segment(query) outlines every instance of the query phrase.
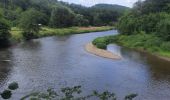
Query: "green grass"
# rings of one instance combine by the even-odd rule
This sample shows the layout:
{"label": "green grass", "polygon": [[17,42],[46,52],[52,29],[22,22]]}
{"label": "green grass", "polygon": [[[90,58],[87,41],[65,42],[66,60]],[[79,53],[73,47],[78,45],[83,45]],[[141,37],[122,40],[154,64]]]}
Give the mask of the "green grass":
{"label": "green grass", "polygon": [[16,27],[12,27],[10,33],[11,33],[11,37],[12,41],[21,41],[23,38],[22,33],[21,35],[22,30]]}
{"label": "green grass", "polygon": [[170,58],[170,51],[159,51],[159,55],[161,56],[168,57]]}
{"label": "green grass", "polygon": [[[109,36],[96,38],[93,42],[94,45],[99,48],[104,49],[106,48],[108,44],[112,43],[116,43],[122,46],[134,49],[147,51],[147,52],[158,55],[166,57],[170,57],[170,42],[166,41],[164,41],[160,38],[155,36],[156,35],[148,34],[138,34],[134,35],[123,35]],[[100,45],[101,43],[102,45],[102,46]],[[103,45],[104,43],[104,47]]]}
{"label": "green grass", "polygon": [[[109,30],[113,29],[113,27],[109,26],[103,26],[101,27],[77,27],[61,28],[56,28],[42,27],[40,32],[37,34],[39,38],[40,37],[51,36],[57,35],[61,35],[61,36],[65,35],[78,34],[82,33],[95,32]],[[12,27],[11,31],[10,31],[12,35],[11,40],[14,41],[22,41],[23,39],[23,37],[21,33],[22,33],[22,30],[16,27]]]}
{"label": "green grass", "polygon": [[106,36],[104,37],[99,37],[93,40],[92,43],[94,45],[98,48],[102,49],[106,49],[108,44],[112,43],[114,41],[114,37],[112,36]]}

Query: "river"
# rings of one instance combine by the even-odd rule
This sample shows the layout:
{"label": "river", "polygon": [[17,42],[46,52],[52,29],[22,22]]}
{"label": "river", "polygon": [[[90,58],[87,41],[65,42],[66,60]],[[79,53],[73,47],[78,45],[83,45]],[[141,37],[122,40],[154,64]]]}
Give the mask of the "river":
{"label": "river", "polygon": [[[117,30],[112,30],[110,31],[100,32],[96,32],[83,34],[79,34],[59,37],[59,36],[48,37],[37,39],[24,43],[20,43],[9,48],[0,50],[0,89],[2,90],[6,88],[8,83],[15,81],[19,83],[19,89],[16,91],[14,93],[11,100],[17,100],[24,95],[29,93],[33,91],[44,91],[49,88],[53,88],[57,91],[62,87],[70,86],[81,85],[84,92],[84,94],[92,92],[89,91],[96,90],[101,91],[108,90],[117,94],[118,100],[120,100],[126,95],[130,93],[136,93],[139,95],[135,100],[170,100],[170,62],[165,61],[158,58],[149,54],[136,51],[126,48],[118,46],[114,44],[108,46],[108,50],[122,56],[122,60],[115,60],[104,58],[90,54],[84,50],[84,46],[95,38],[98,37],[117,34]],[[1,60],[10,60],[10,62],[4,62]]]}

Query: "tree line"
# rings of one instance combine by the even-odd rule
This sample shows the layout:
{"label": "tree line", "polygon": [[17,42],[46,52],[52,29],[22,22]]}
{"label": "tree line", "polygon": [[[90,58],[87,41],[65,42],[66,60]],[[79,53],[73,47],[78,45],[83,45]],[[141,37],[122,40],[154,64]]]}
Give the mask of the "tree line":
{"label": "tree line", "polygon": [[128,13],[121,17],[118,23],[117,27],[119,31],[122,35],[117,39],[117,43],[118,42],[125,45],[129,47],[136,48],[142,48],[145,50],[153,52],[157,52],[161,55],[165,56],[169,56],[170,46],[170,0],[146,0],[144,1],[140,0],[134,4],[134,6]]}
{"label": "tree line", "polygon": [[102,4],[96,5],[92,7],[87,7],[80,5],[74,4],[70,4],[68,3],[55,0],[1,0],[0,3],[0,46],[8,44],[10,33],[9,34],[10,27],[20,27],[23,31],[23,35],[25,38],[27,40],[38,37],[35,34],[40,30],[40,26],[46,26],[54,28],[59,28],[75,26],[96,26],[113,25],[124,12],[130,8],[128,8],[123,6]]}
{"label": "tree line", "polygon": [[122,17],[120,19],[118,25],[118,29],[120,33],[129,35],[136,34],[143,32],[147,34],[153,34],[157,36],[162,38],[162,39],[166,41],[170,41],[170,5],[170,0],[147,0],[143,1],[139,0],[140,1],[136,2],[132,10],[128,13]]}

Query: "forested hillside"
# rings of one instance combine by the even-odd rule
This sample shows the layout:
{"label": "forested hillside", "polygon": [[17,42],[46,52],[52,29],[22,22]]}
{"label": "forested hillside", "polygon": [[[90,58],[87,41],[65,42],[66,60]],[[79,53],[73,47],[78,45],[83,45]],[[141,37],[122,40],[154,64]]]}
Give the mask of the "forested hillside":
{"label": "forested hillside", "polygon": [[[39,34],[40,29],[41,31],[40,26],[53,28],[54,29],[48,29],[48,34],[52,34],[51,31],[55,31],[54,28],[62,28],[77,26],[100,26],[113,25],[117,22],[119,17],[122,16],[125,11],[129,9],[129,8],[123,6],[113,5],[102,4],[102,8],[101,5],[96,5],[92,7],[87,7],[75,4],[70,4],[68,3],[55,0],[1,0],[0,3],[0,26],[1,24],[0,31],[0,47],[1,45],[5,45],[11,40],[9,31],[11,27],[15,27],[15,31],[13,33],[13,38],[18,39],[22,38],[22,37],[27,40],[39,37],[38,35],[43,36],[48,35],[43,33]],[[65,33],[69,33],[73,30],[69,28],[69,32],[62,32]],[[18,32],[22,32],[22,36],[20,33]],[[73,31],[77,34],[78,32]],[[79,30],[82,32],[84,31]],[[47,28],[44,29],[47,30]]]}
{"label": "forested hillside", "polygon": [[170,0],[147,0],[143,1],[140,1],[136,2],[133,8],[129,13],[122,17],[121,18],[118,24],[118,28],[119,32],[123,35],[119,36],[119,37],[117,41],[118,42],[126,46],[133,48],[138,48],[150,51],[151,52],[159,52],[159,54],[166,56],[170,56],[170,11]]}
{"label": "forested hillside", "polygon": [[[64,23],[65,25],[55,25],[55,27],[62,27],[76,25],[82,26],[91,25],[107,25],[112,24],[117,21],[118,17],[120,17],[125,10],[129,8],[126,7],[117,5],[108,5],[106,4],[96,5],[92,7],[85,7],[80,5],[72,4],[68,4],[68,3],[55,0],[1,0],[0,3],[0,13],[9,21],[12,26],[17,26],[22,16],[22,14],[30,10],[32,10],[36,11],[42,15],[41,24],[46,25],[55,24],[57,23],[52,23],[49,21],[54,20],[52,15],[56,15],[56,17],[60,17],[61,22],[58,22],[60,24],[60,23]],[[62,22],[66,18],[70,19],[65,22]],[[73,21],[74,22],[69,22],[69,21]]]}
{"label": "forested hillside", "polygon": [[105,49],[109,43],[111,43],[115,42],[123,46],[136,49],[142,50],[159,55],[167,57],[170,57],[170,0],[144,0],[146,1],[139,0],[139,1],[135,3],[133,8],[123,16],[120,18],[117,24],[117,28],[120,34],[116,36],[111,36],[100,38],[94,39],[93,44],[100,48]]}

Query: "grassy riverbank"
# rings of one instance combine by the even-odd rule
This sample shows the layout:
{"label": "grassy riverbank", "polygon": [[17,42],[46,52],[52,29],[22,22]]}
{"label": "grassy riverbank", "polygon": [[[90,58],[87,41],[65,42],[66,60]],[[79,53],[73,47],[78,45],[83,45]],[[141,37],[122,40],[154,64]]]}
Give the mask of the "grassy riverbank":
{"label": "grassy riverbank", "polygon": [[106,48],[108,44],[113,43],[118,43],[120,45],[130,48],[139,50],[146,51],[153,54],[160,55],[158,56],[170,57],[170,42],[163,41],[161,38],[154,36],[156,35],[141,34],[138,34],[134,35],[122,35],[112,36],[100,37],[94,40],[93,43],[95,45],[99,48],[103,48],[104,49]]}
{"label": "grassy riverbank", "polygon": [[[84,33],[93,32],[104,31],[113,29],[113,27],[109,26],[103,26],[101,27],[78,27],[62,28],[56,28],[42,27],[40,32],[37,34],[39,38],[40,37],[50,36],[57,35],[64,35],[77,34]],[[11,38],[12,41],[22,41],[23,39],[23,37],[21,33],[22,33],[22,30],[16,27],[13,27],[11,30],[12,37]]]}

